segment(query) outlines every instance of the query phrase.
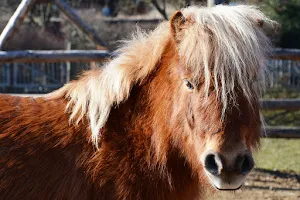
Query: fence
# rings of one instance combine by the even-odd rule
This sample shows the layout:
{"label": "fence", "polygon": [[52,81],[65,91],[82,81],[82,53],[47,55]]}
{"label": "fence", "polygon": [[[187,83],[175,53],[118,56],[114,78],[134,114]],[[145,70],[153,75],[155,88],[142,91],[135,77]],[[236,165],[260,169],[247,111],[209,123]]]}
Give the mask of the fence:
{"label": "fence", "polygon": [[[102,60],[109,55],[107,51],[96,50],[94,51],[57,51],[53,52],[49,51],[32,51],[12,52],[0,52],[0,63],[5,63],[0,66],[0,86],[3,87],[13,84],[17,87],[15,88],[26,86],[28,92],[31,89],[46,92],[61,86],[67,81],[66,77],[69,73],[63,61],[82,62],[98,61]],[[271,85],[270,83],[270,88],[275,87],[280,88],[289,87],[300,88],[300,50],[276,49],[274,56],[269,63]],[[290,110],[288,111],[300,110],[300,99],[266,99],[262,101],[262,108],[268,110]],[[300,138],[300,127],[267,127],[266,134],[269,137]],[[38,63],[40,64],[27,64],[31,62]],[[49,64],[49,62],[56,62],[56,64]],[[37,76],[39,74],[42,76]]]}
{"label": "fence", "polygon": [[[278,91],[285,89],[297,91],[300,92],[300,50],[294,49],[275,49],[273,58],[269,62],[269,72],[270,70],[269,79],[269,83],[268,90],[274,89],[274,88]],[[300,110],[300,99],[265,99],[261,101],[262,105],[262,109],[267,110],[280,110],[295,111]],[[300,127],[271,126],[266,128],[266,134],[268,137],[283,138],[300,138]]]}
{"label": "fence", "polygon": [[4,64],[0,65],[0,87],[9,87],[11,83],[10,82],[10,65],[8,64]]}
{"label": "fence", "polygon": [[0,71],[4,71],[7,76],[0,76],[0,85],[3,91],[18,92],[27,93],[29,92],[42,93],[51,91],[60,87],[66,82],[67,76],[66,67],[66,63],[11,63],[0,66]]}
{"label": "fence", "polygon": [[269,71],[270,73],[268,79],[269,77],[269,83],[268,87],[271,88],[285,88],[290,87],[298,89],[300,89],[300,61],[296,60],[270,60],[269,63]]}
{"label": "fence", "polygon": [[[36,63],[30,62],[32,63],[12,63],[0,64],[0,92],[7,93],[47,93],[52,91],[61,87],[71,79],[77,76],[82,70],[86,70],[90,68],[90,63],[86,62],[75,62],[71,63],[67,62],[46,62]],[[71,65],[70,69],[67,68]]]}

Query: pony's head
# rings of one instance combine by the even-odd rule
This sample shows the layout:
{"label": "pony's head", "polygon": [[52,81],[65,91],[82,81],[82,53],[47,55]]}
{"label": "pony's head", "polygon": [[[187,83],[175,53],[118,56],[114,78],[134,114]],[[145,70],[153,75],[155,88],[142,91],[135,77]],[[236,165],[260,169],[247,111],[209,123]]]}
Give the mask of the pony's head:
{"label": "pony's head", "polygon": [[246,176],[254,166],[252,152],[258,145],[261,132],[261,121],[259,109],[259,101],[260,95],[264,88],[264,66],[270,47],[263,25],[265,21],[265,27],[276,29],[277,24],[269,20],[260,12],[252,7],[242,6],[230,7],[219,6],[209,9],[192,7],[176,12],[171,19],[171,33],[174,39],[174,46],[176,50],[177,58],[172,62],[171,79],[176,88],[172,90],[175,111],[170,115],[171,123],[177,129],[172,132],[179,133],[172,139],[182,150],[183,154],[190,158],[189,162],[196,168],[200,165],[213,186],[220,190],[237,189],[243,184]]}
{"label": "pony's head", "polygon": [[255,8],[247,6],[217,6],[212,8],[200,8],[192,7],[184,9],[175,13],[170,21],[162,23],[158,28],[148,35],[139,31],[132,40],[119,50],[119,55],[100,72],[92,72],[74,84],[67,85],[64,90],[69,100],[69,106],[72,110],[71,119],[81,120],[83,116],[87,116],[90,122],[93,142],[97,146],[101,131],[109,117],[111,108],[127,100],[134,86],[142,87],[144,91],[136,103],[143,104],[145,108],[141,109],[137,106],[133,110],[142,112],[135,115],[144,115],[134,120],[145,120],[136,124],[143,126],[149,125],[147,134],[152,131],[152,144],[155,150],[155,156],[160,163],[167,163],[168,152],[176,148],[180,156],[184,157],[194,173],[199,175],[200,180],[207,180],[218,189],[237,189],[243,184],[245,177],[254,166],[252,151],[258,146],[261,130],[261,121],[259,109],[259,98],[264,86],[264,65],[270,48],[269,41],[264,30],[270,31],[277,26]]}

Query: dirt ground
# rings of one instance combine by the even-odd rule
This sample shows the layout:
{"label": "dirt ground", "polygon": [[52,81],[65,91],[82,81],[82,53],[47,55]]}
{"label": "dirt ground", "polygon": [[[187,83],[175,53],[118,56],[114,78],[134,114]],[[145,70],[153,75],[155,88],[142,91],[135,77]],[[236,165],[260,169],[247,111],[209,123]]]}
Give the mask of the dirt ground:
{"label": "dirt ground", "polygon": [[293,173],[285,173],[281,172],[264,170],[260,169],[255,169],[249,176],[244,186],[240,189],[236,191],[232,192],[225,192],[221,191],[216,193],[212,200],[273,200],[300,200],[300,175]]}

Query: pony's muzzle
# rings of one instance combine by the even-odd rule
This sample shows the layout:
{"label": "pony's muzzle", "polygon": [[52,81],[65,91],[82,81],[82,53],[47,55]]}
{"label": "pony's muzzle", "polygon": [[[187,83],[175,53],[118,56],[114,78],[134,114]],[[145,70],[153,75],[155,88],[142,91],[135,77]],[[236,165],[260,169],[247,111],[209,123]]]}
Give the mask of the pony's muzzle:
{"label": "pony's muzzle", "polygon": [[231,155],[223,155],[219,153],[212,151],[208,151],[205,155],[203,159],[203,163],[205,171],[210,180],[217,189],[222,190],[232,190],[239,189],[243,185],[246,175],[252,170],[254,166],[254,162],[253,158],[250,153],[246,151],[239,153],[235,156]]}

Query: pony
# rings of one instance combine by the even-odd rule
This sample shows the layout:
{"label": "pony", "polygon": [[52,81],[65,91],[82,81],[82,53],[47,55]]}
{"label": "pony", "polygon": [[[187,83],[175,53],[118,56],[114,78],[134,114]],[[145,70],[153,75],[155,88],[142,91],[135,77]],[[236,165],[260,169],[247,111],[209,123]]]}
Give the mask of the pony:
{"label": "pony", "polygon": [[190,7],[177,11],[169,21],[160,23],[156,29],[148,33],[138,30],[133,35],[115,54],[113,59],[101,68],[85,72],[80,78],[49,94],[36,98],[0,95],[0,198],[13,200],[22,199],[125,199],[203,199],[216,190],[236,190],[242,186],[247,175],[254,166],[252,153],[258,149],[262,125],[259,109],[259,98],[263,91],[266,71],[265,65],[271,46],[266,33],[275,31],[278,25],[265,16],[255,7],[241,5],[232,7],[226,6],[217,6],[212,8]]}

